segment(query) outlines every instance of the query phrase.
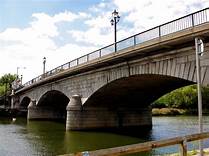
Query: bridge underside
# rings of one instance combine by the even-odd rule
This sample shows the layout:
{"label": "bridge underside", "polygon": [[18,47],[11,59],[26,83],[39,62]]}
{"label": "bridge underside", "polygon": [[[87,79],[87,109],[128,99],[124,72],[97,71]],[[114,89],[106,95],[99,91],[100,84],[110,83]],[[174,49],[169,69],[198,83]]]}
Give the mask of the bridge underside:
{"label": "bridge underside", "polygon": [[139,76],[128,77],[116,80],[108,84],[101,88],[97,91],[82,105],[77,96],[77,101],[70,102],[68,106],[68,110],[67,121],[66,125],[68,130],[79,130],[92,129],[117,128],[121,129],[146,127],[151,128],[152,124],[152,116],[151,111],[150,104],[163,95],[173,90],[187,85],[192,84],[192,82],[181,79],[168,76],[152,75],[141,75]]}
{"label": "bridge underside", "polygon": [[84,107],[92,106],[101,107],[117,108],[125,106],[132,107],[136,107],[145,108],[160,97],[169,92],[178,88],[192,84],[193,84],[193,82],[173,77],[169,76],[158,75],[152,74],[145,74],[147,75],[130,76],[132,77],[122,78],[114,81],[108,84],[101,88],[90,97],[85,103]]}
{"label": "bridge underside", "polygon": [[67,97],[62,93],[58,91],[52,90],[53,91],[49,91],[42,96],[38,102],[37,104],[36,101],[31,101],[28,107],[28,119],[31,120],[61,120],[66,118],[66,107],[69,101],[68,97]]}

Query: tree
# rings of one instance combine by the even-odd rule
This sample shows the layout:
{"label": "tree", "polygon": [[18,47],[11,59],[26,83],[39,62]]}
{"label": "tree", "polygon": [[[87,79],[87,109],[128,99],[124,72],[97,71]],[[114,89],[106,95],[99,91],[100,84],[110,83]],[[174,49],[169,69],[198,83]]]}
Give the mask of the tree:
{"label": "tree", "polygon": [[5,87],[0,85],[0,96],[3,95],[4,95],[5,91],[4,92],[5,88]]}
{"label": "tree", "polygon": [[203,87],[202,90],[202,96],[203,98],[202,101],[203,99],[202,103],[203,109],[209,109],[209,86],[205,87]]}
{"label": "tree", "polygon": [[[164,108],[162,107],[175,108],[192,109],[197,109],[198,104],[197,99],[197,89],[196,85],[190,85],[192,86],[187,86],[173,91],[163,96],[153,103],[152,106],[154,108]],[[202,87],[203,106],[203,109],[208,109],[209,107],[209,86],[205,87]]]}
{"label": "tree", "polygon": [[16,75],[8,74],[3,75],[0,79],[0,86],[4,86],[5,90],[4,93],[6,94],[8,90],[9,89],[11,89],[7,86],[10,84],[16,79]]}

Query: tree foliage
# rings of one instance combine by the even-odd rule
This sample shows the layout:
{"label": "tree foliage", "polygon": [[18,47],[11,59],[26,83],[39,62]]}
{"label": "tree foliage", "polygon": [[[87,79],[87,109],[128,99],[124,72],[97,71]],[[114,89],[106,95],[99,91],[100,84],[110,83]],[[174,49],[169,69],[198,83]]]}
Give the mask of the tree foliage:
{"label": "tree foliage", "polygon": [[0,96],[5,94],[10,88],[11,87],[9,87],[12,82],[16,79],[16,75],[8,74],[6,74],[1,77],[0,78]]}
{"label": "tree foliage", "polygon": [[5,91],[5,87],[0,85],[0,96],[4,95]]}
{"label": "tree foliage", "polygon": [[[156,108],[163,108],[161,107],[174,108],[191,109],[196,109],[197,107],[197,89],[196,85],[190,85],[192,86],[187,86],[173,91],[163,96],[153,103],[152,106]],[[203,104],[203,108],[209,108],[209,87],[202,87]]]}
{"label": "tree foliage", "polygon": [[0,79],[0,85],[9,84],[13,82],[16,78],[16,75],[8,74],[3,75]]}

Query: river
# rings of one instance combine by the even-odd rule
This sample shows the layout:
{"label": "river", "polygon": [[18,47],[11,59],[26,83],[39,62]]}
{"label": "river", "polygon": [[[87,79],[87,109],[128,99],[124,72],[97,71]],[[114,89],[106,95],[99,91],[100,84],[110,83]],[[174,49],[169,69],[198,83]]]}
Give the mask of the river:
{"label": "river", "polygon": [[[79,151],[93,150],[96,149],[112,147],[129,144],[143,142],[151,140],[156,140],[179,136],[190,134],[198,132],[198,118],[195,116],[179,116],[175,117],[153,117],[153,125],[152,130],[146,133],[139,131],[137,136],[125,135],[107,132],[65,132],[65,123],[52,122],[46,121],[28,121],[22,118],[18,118],[14,123],[11,119],[5,118],[0,118],[0,156],[51,156],[68,153]],[[156,150],[150,153],[136,154],[139,155],[158,155],[164,153],[169,153],[177,151],[178,147],[172,147],[161,149]],[[209,131],[209,116],[204,116],[204,131]],[[198,146],[198,142],[194,142],[189,145],[190,150],[191,149]],[[209,147],[209,139],[204,142],[204,147]]]}

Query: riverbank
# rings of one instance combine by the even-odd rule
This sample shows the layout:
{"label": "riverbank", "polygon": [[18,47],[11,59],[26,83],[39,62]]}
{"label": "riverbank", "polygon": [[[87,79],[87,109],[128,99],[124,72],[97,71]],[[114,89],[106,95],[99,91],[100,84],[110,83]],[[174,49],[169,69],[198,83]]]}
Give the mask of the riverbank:
{"label": "riverbank", "polygon": [[152,111],[152,115],[155,116],[167,116],[180,115],[184,115],[188,112],[187,111],[183,109],[171,108],[153,108]]}
{"label": "riverbank", "polygon": [[[197,110],[191,109],[186,109],[170,108],[153,108],[152,111],[152,115],[155,116],[168,116],[183,115],[196,115],[198,114]],[[209,110],[203,110],[203,114],[207,114],[207,115],[209,114]]]}

